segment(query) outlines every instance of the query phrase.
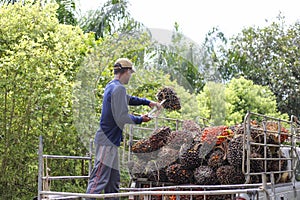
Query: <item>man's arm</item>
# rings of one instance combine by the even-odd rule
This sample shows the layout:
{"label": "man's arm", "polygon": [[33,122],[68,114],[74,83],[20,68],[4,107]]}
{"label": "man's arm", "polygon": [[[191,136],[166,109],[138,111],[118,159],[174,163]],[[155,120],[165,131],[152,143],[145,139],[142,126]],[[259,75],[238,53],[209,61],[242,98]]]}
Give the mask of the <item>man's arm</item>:
{"label": "man's arm", "polygon": [[127,95],[128,105],[133,105],[131,106],[140,105],[149,105],[150,103],[150,101],[149,100],[145,98],[141,98],[134,96]]}
{"label": "man's arm", "polygon": [[133,96],[127,95],[128,105],[146,105],[152,108],[156,106],[159,109],[161,109],[161,105],[159,103],[152,101],[149,100],[145,98],[141,98]]}
{"label": "man's arm", "polygon": [[119,127],[122,128],[123,128],[125,124],[140,124],[144,121],[142,116],[134,116],[129,114],[127,100],[126,89],[122,86],[116,86],[111,96],[111,101],[112,111],[114,119]]}

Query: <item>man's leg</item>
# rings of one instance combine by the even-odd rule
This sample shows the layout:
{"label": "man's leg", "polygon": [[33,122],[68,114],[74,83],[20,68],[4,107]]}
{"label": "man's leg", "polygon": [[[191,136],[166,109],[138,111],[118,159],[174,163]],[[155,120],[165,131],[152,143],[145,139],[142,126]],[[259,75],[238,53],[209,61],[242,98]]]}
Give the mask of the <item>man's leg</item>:
{"label": "man's leg", "polygon": [[[112,157],[113,162],[110,176],[109,182],[104,189],[104,191],[106,194],[109,193],[117,193],[119,192],[120,180],[119,162],[119,158],[118,149],[119,148],[115,147],[111,149]],[[120,199],[116,197],[114,198],[107,198],[105,199],[114,200],[118,200]]]}
{"label": "man's leg", "polygon": [[[104,189],[109,182],[111,174],[111,169],[110,167],[106,165],[106,161],[110,158],[110,148],[107,146],[102,146],[96,145],[96,147],[95,164],[90,176],[86,193],[91,194],[100,194]],[[94,199],[89,199],[92,200],[96,200]]]}
{"label": "man's leg", "polygon": [[[113,169],[111,171],[111,175],[109,183],[107,185],[104,190],[106,194],[109,193],[117,193],[119,192],[120,180],[120,175],[119,170]],[[107,198],[105,199],[114,200],[118,200],[119,198],[115,197],[117,198]]]}

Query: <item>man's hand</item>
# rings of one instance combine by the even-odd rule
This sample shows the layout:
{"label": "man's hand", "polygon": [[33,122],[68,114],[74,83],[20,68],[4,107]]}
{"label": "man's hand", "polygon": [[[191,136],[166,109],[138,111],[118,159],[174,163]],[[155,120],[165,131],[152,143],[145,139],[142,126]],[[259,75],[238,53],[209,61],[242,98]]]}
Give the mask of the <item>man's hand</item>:
{"label": "man's hand", "polygon": [[141,115],[142,119],[142,122],[147,122],[151,120],[151,119],[146,113],[145,115]]}
{"label": "man's hand", "polygon": [[151,108],[156,107],[157,107],[157,110],[160,110],[162,106],[161,105],[161,104],[157,102],[151,101],[149,104],[149,105]]}

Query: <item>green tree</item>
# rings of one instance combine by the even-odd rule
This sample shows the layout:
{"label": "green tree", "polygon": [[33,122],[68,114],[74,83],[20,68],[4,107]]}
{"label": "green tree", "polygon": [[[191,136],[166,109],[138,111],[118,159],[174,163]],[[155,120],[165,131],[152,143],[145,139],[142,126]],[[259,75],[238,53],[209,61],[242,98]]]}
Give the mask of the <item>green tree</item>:
{"label": "green tree", "polygon": [[[178,23],[175,23],[174,27],[174,31],[172,33],[171,41],[168,43],[160,43],[160,41],[153,40],[152,49],[153,56],[152,57],[157,65],[158,69],[162,69],[165,73],[170,74],[171,80],[175,80],[187,90],[192,93],[201,91],[205,83],[204,79],[205,79],[204,75],[205,71],[203,67],[204,63],[204,49],[199,45],[194,42],[188,38],[184,36],[182,32],[180,32]],[[162,31],[162,37],[168,36],[171,33],[167,31]]]}
{"label": "green tree", "polygon": [[79,26],[86,32],[94,32],[96,39],[102,38],[106,36],[111,35],[114,33],[118,33],[129,34],[133,33],[140,29],[141,24],[132,18],[128,10],[128,0],[107,0],[102,6],[95,10],[88,11],[84,16],[80,18],[79,22]]}
{"label": "green tree", "polygon": [[286,23],[283,16],[279,15],[278,20],[265,27],[251,27],[243,29],[241,33],[231,39],[230,45],[226,48],[220,49],[218,60],[218,71],[221,72],[224,79],[229,80],[233,77],[238,77],[241,75],[257,84],[261,85],[268,86],[275,95],[280,112],[291,114],[300,116],[300,99],[299,95],[300,87],[300,66],[299,58],[300,54],[299,47],[300,42],[299,38],[300,30],[300,23],[297,22],[289,26]]}
{"label": "green tree", "polygon": [[[39,135],[44,135],[45,139],[45,152],[51,154],[63,154],[82,155],[87,150],[80,145],[72,119],[72,91],[74,76],[83,59],[88,48],[88,43],[94,39],[87,36],[77,27],[66,25],[60,25],[56,17],[57,4],[47,4],[44,8],[37,5],[27,5],[15,4],[6,6],[0,7],[0,89],[0,111],[1,115],[0,126],[0,166],[0,196],[5,199],[29,199],[37,195],[37,151]],[[71,173],[75,170],[69,167],[60,169],[60,172]],[[64,166],[69,166],[65,162]]]}
{"label": "green tree", "polygon": [[[77,24],[77,20],[75,16],[75,12],[76,8],[75,0],[52,0],[51,3],[56,2],[59,6],[59,7],[56,12],[57,12],[57,18],[58,18],[60,23],[72,25],[76,25]],[[49,1],[45,0],[26,0],[28,1],[21,0],[23,1],[17,0],[0,0],[0,5],[7,5],[11,4],[22,3],[23,5],[28,4],[37,4],[41,6],[42,6],[45,4],[49,3]]]}
{"label": "green tree", "polygon": [[[276,97],[267,86],[262,86],[254,84],[252,80],[247,80],[242,77],[238,79],[234,78],[228,83],[224,87],[223,85],[210,83],[205,86],[203,91],[197,97],[198,102],[198,106],[200,113],[203,117],[209,118],[213,124],[220,122],[220,117],[224,117],[223,122],[227,125],[234,125],[242,122],[245,115],[248,111],[286,119],[288,118],[287,114],[282,114],[278,111],[276,101]],[[218,114],[220,111],[220,107],[225,109],[225,115]],[[224,89],[225,89],[225,92],[220,92]],[[218,107],[217,109],[213,107]]]}
{"label": "green tree", "polygon": [[77,25],[78,21],[75,15],[76,9],[76,1],[74,0],[55,0],[55,1],[59,6],[59,8],[57,10],[57,17],[60,23],[63,24],[73,25]]}

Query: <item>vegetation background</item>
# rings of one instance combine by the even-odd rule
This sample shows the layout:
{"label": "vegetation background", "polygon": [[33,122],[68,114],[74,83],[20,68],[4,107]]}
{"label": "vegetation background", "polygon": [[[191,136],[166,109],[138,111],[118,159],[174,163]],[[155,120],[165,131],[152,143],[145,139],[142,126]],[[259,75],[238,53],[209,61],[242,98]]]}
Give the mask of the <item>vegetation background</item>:
{"label": "vegetation background", "polygon": [[[199,117],[207,118],[209,123],[231,125],[241,123],[247,110],[259,113],[287,119],[292,115],[300,116],[300,97],[299,93],[300,71],[300,23],[286,24],[283,16],[279,14],[276,21],[265,27],[247,27],[235,36],[228,38],[217,28],[208,31],[205,41],[200,45],[192,44],[179,30],[179,24],[175,23],[170,44],[161,44],[154,40],[146,27],[133,19],[128,11],[128,0],[109,0],[100,8],[79,19],[75,16],[76,0],[32,1],[0,0],[0,161],[0,199],[31,199],[37,195],[38,156],[37,152],[40,134],[44,139],[44,153],[59,155],[85,155],[88,151],[88,144],[97,129],[104,87],[112,77],[112,64],[118,57],[130,57],[138,70],[127,87],[130,94],[155,100],[155,95],[163,86],[172,86],[181,100],[182,107],[181,111],[163,112],[162,116],[184,120],[191,119],[199,122]],[[87,164],[76,161],[66,161],[60,160],[48,162],[51,175],[79,175],[87,173]],[[51,182],[51,191],[85,192],[87,180]],[[125,167],[122,172],[122,186],[127,186],[130,178]],[[148,112],[150,108],[132,108],[130,112],[139,114]]]}

